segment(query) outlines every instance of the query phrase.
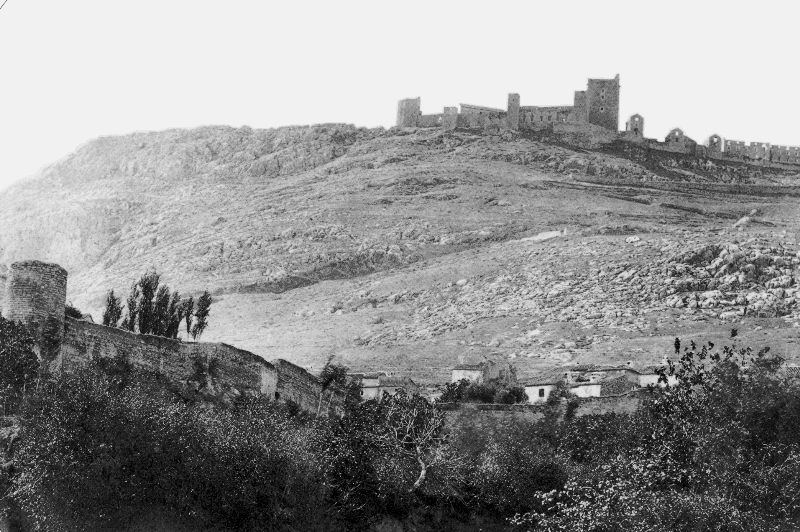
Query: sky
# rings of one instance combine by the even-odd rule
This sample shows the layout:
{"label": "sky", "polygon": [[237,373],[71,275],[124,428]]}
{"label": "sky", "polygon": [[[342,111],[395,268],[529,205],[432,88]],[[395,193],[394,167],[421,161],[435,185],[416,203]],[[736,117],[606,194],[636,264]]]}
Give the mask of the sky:
{"label": "sky", "polygon": [[390,127],[395,122],[397,99],[421,96],[423,113],[440,113],[443,107],[466,103],[505,108],[508,92],[520,93],[522,105],[572,105],[573,91],[585,89],[587,78],[621,77],[620,129],[631,113],[644,116],[646,137],[663,139],[674,126],[701,143],[714,132],[728,139],[800,146],[799,60],[798,55],[800,2],[671,1],[667,2],[493,0],[482,4],[439,0],[390,2],[337,0],[276,2],[227,0],[138,0],[132,3],[103,0],[7,0],[0,12],[0,189],[75,151],[81,144],[99,136],[215,124],[259,128],[334,122]]}

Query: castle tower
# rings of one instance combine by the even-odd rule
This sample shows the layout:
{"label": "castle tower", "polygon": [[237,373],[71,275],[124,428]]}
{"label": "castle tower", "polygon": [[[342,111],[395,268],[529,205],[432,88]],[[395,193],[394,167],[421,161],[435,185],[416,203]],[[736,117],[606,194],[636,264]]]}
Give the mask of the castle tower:
{"label": "castle tower", "polygon": [[421,98],[415,98],[413,99],[403,99],[398,102],[397,121],[396,125],[399,127],[417,127],[420,114],[421,104]]}
{"label": "castle tower", "polygon": [[39,357],[42,361],[49,363],[58,355],[64,334],[64,325],[67,279],[67,271],[58,265],[33,260],[13,263],[8,274],[3,312],[4,318],[15,321],[20,321],[28,327],[34,338]]}
{"label": "castle tower", "polygon": [[588,122],[605,128],[617,132],[619,128],[619,95],[620,91],[619,74],[613,79],[589,79],[586,94],[586,102],[588,110]]}
{"label": "castle tower", "polygon": [[507,127],[512,130],[519,130],[520,101],[520,94],[512,93],[508,95],[507,120],[508,122]]}
{"label": "castle tower", "polygon": [[644,138],[644,120],[642,116],[638,114],[633,114],[626,123],[626,133],[630,136],[637,138]]}

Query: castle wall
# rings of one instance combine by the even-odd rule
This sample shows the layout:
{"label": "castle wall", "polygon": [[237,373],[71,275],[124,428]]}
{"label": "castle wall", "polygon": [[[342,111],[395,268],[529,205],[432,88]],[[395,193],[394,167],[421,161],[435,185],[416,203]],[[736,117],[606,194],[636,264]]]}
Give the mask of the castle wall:
{"label": "castle wall", "polygon": [[57,356],[64,331],[64,317],[66,300],[67,272],[60,266],[33,260],[13,263],[8,273],[3,310],[3,317],[13,321],[20,321],[28,327],[34,338],[39,355],[43,362],[49,363]]}
{"label": "castle wall", "polygon": [[560,124],[569,122],[573,112],[573,107],[569,106],[551,106],[547,107],[529,106],[520,107],[521,124],[524,129],[539,129],[551,126],[555,124]]}
{"label": "castle wall", "polygon": [[241,395],[266,394],[273,398],[277,388],[278,374],[273,365],[254,354],[222,343],[187,343],[171,339],[134,333],[124,330],[72,319],[65,318],[64,338],[59,356],[56,360],[56,367],[69,372],[85,367],[93,358],[109,359],[121,356],[140,369],[159,373],[175,383],[187,384],[196,373],[198,361],[207,371],[210,363],[215,369],[211,371],[211,381],[216,393],[229,398]]}
{"label": "castle wall", "polygon": [[417,123],[417,127],[439,127],[442,123],[443,118],[443,114],[439,114],[419,115]]}
{"label": "castle wall", "polygon": [[800,163],[800,148],[796,147],[780,146],[770,146],[770,158],[772,162],[790,164],[796,164]]}
{"label": "castle wall", "polygon": [[726,139],[724,143],[724,154],[728,156],[740,159],[744,159],[747,152],[745,142],[741,141],[735,141]]}
{"label": "castle wall", "polygon": [[573,114],[570,121],[582,123],[588,123],[588,115],[587,96],[586,91],[575,91],[574,96]]}
{"label": "castle wall", "polygon": [[[322,392],[322,387],[318,379],[302,368],[290,362],[281,359],[272,361],[277,373],[277,382],[275,398],[285,401],[292,401],[296,403],[305,411],[316,412],[319,404],[319,399]],[[328,396],[323,397],[323,402],[327,403]]]}

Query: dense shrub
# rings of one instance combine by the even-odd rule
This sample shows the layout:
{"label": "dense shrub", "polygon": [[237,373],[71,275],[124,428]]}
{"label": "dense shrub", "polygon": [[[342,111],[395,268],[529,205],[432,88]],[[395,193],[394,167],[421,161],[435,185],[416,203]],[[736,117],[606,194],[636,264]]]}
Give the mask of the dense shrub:
{"label": "dense shrub", "polygon": [[323,465],[311,449],[320,443],[311,429],[293,423],[286,413],[272,404],[255,401],[240,410],[209,410],[195,404],[182,403],[147,376],[136,375],[126,387],[95,368],[78,375],[66,375],[45,384],[23,412],[20,444],[14,458],[21,472],[13,480],[15,501],[40,530],[114,529],[147,508],[157,506],[234,529],[286,530],[287,524],[309,530],[324,530],[324,510],[317,502],[325,497],[324,484],[318,481]]}
{"label": "dense shrub", "polygon": [[448,383],[438,401],[443,403],[458,402],[511,404],[528,402],[528,398],[522,386],[516,386],[506,383],[495,381],[484,383],[472,382],[467,379],[462,379],[454,383]]}

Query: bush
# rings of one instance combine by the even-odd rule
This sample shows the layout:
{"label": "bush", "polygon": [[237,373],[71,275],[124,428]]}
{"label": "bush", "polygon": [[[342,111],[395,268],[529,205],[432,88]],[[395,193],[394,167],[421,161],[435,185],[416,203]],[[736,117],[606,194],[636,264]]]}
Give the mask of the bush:
{"label": "bush", "polygon": [[324,465],[311,448],[321,443],[312,431],[294,424],[280,407],[256,400],[235,411],[206,408],[181,402],[145,375],[135,373],[126,387],[98,370],[90,369],[80,375],[66,375],[45,384],[22,413],[19,447],[14,458],[21,471],[13,480],[14,500],[39,530],[82,530],[120,527],[132,517],[153,506],[166,508],[180,515],[195,515],[207,524],[216,524],[235,529],[270,530],[304,529],[319,530],[326,529],[325,507],[318,502],[325,499],[325,483],[318,482]]}
{"label": "bush", "polygon": [[0,317],[0,394],[4,415],[14,413],[37,379],[40,365],[34,349],[34,342],[27,329],[20,323],[15,323]]}

